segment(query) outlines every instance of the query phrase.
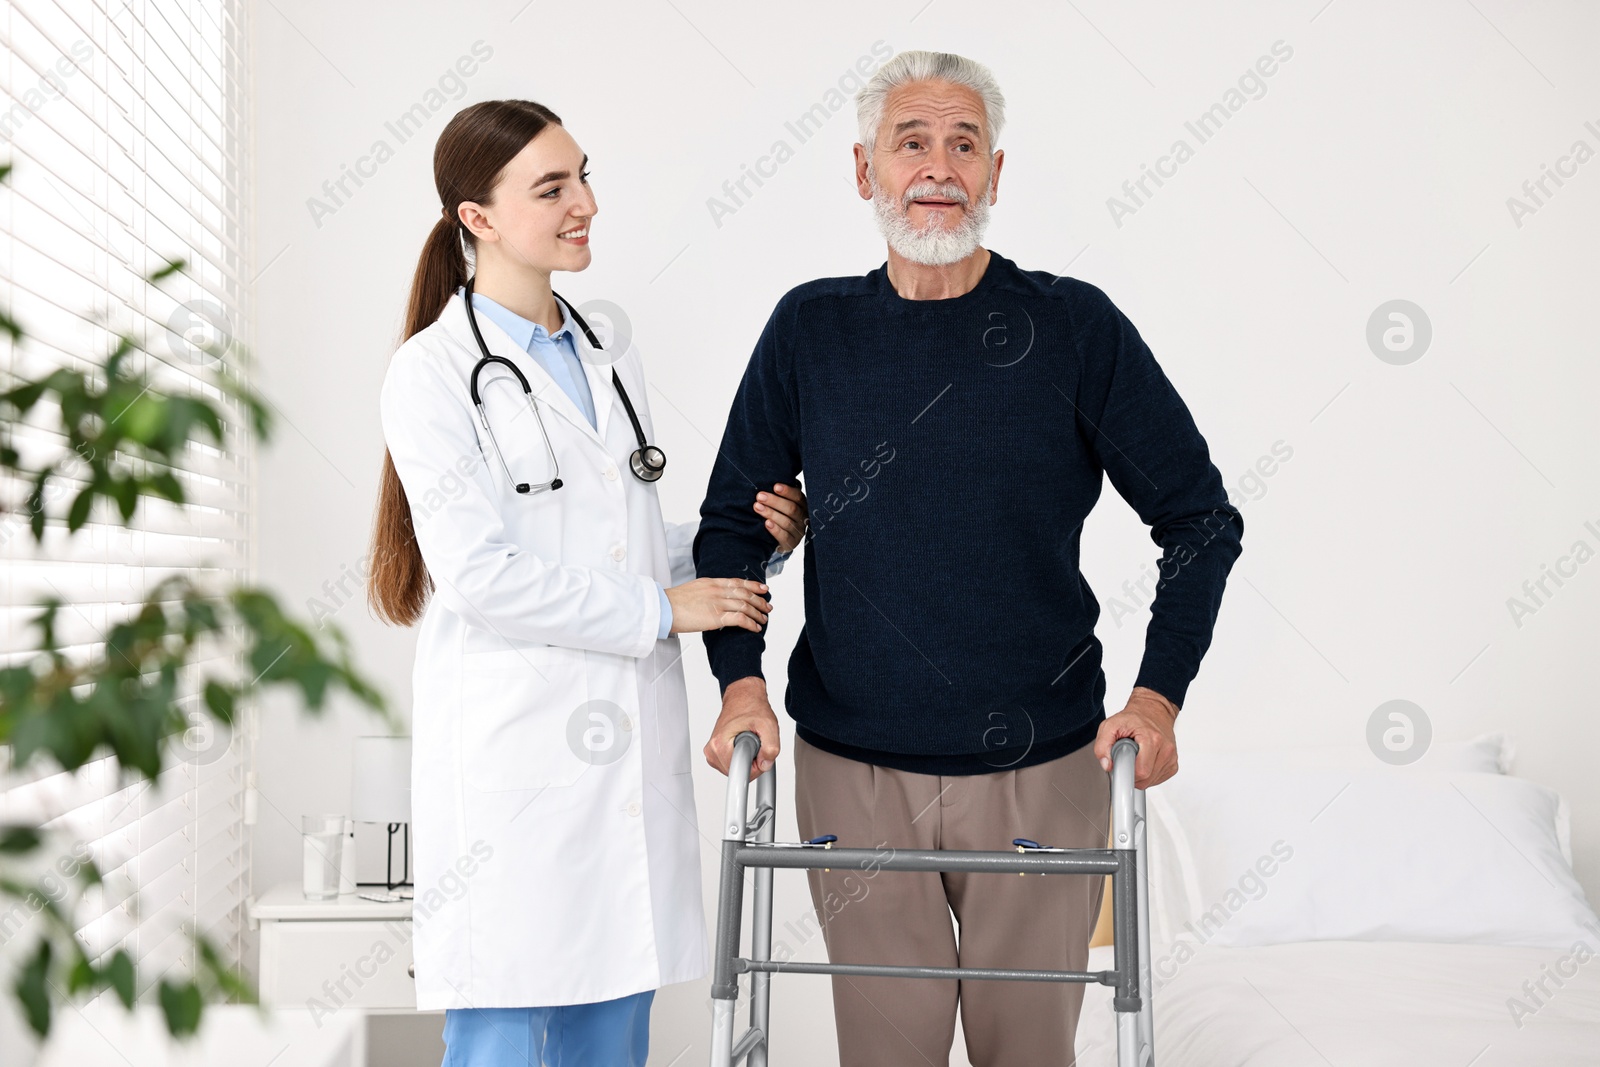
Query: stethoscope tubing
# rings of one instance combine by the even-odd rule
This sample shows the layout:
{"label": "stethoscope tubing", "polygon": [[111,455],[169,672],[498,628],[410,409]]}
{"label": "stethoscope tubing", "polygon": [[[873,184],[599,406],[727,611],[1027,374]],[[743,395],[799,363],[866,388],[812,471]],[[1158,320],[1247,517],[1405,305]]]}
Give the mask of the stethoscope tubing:
{"label": "stethoscope tubing", "polygon": [[[481,353],[469,376],[469,392],[482,424],[510,482],[518,493],[524,494],[562,487],[558,462],[526,375],[509,359],[491,354],[479,328],[471,300],[475,278],[467,281],[463,297],[469,323]],[[479,388],[479,376],[492,363],[508,367],[517,380],[534,414],[552,461],[553,479],[537,486],[517,481],[510,471],[488,419]],[[666,457],[660,448],[649,443],[635,408],[614,366],[611,379],[631,423],[638,445],[630,458],[630,467],[635,477],[644,482],[658,481],[664,472]],[[576,308],[558,294],[552,294],[568,310],[592,347],[599,352],[604,350],[598,338]]]}

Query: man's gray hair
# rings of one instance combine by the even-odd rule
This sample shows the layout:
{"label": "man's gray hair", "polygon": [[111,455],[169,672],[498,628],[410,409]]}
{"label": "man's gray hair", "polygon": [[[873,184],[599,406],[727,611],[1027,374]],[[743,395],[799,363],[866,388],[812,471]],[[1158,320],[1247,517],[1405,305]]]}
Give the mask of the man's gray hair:
{"label": "man's gray hair", "polygon": [[959,55],[940,52],[913,50],[898,53],[878,71],[856,97],[860,142],[871,157],[889,93],[898,86],[917,81],[939,80],[970,88],[978,94],[984,106],[990,152],[994,150],[1004,123],[1004,98],[991,71],[982,64]]}

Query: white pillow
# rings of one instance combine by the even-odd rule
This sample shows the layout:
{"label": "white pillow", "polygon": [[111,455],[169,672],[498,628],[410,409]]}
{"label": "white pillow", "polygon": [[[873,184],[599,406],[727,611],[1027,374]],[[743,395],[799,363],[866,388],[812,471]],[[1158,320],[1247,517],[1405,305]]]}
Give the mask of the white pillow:
{"label": "white pillow", "polygon": [[[1416,763],[1398,766],[1381,763],[1366,746],[1337,746],[1245,752],[1192,752],[1180,743],[1180,770],[1177,777],[1147,793],[1147,823],[1152,936],[1155,944],[1172,945],[1179,937],[1192,938],[1184,926],[1202,911],[1197,890],[1192,890],[1183,868],[1189,850],[1166,825],[1162,814],[1171,808],[1160,801],[1173,782],[1188,782],[1193,774],[1251,775],[1265,768],[1337,769],[1395,774],[1415,774],[1421,771],[1454,772],[1509,773],[1515,751],[1513,740],[1503,732],[1489,732],[1465,741],[1435,742]],[[1563,855],[1570,866],[1570,822],[1564,799],[1558,812],[1558,834]]]}
{"label": "white pillow", "polygon": [[1502,732],[1490,732],[1467,741],[1435,743],[1413,766],[1420,770],[1437,772],[1460,771],[1477,771],[1487,773],[1509,774],[1515,754],[1515,746],[1510,736]]}
{"label": "white pillow", "polygon": [[1305,768],[1290,762],[1259,763],[1244,771],[1237,756],[1185,756],[1178,775],[1147,793],[1153,824],[1160,824],[1151,874],[1163,887],[1151,892],[1165,912],[1153,935],[1165,944],[1179,939],[1225,947],[1319,940],[1440,941],[1569,948],[1596,919],[1570,869],[1567,809],[1556,792],[1497,772],[1438,773],[1382,766],[1376,769]]}
{"label": "white pillow", "polygon": [[1394,765],[1381,762],[1366,745],[1269,749],[1244,751],[1233,749],[1222,751],[1192,750],[1179,740],[1180,776],[1188,768],[1191,758],[1204,761],[1208,767],[1237,766],[1241,771],[1292,766],[1298,769],[1389,770],[1400,772],[1430,771],[1439,773],[1463,771],[1508,774],[1515,754],[1514,744],[1507,734],[1498,731],[1483,734],[1467,741],[1434,742],[1421,758],[1410,764]]}

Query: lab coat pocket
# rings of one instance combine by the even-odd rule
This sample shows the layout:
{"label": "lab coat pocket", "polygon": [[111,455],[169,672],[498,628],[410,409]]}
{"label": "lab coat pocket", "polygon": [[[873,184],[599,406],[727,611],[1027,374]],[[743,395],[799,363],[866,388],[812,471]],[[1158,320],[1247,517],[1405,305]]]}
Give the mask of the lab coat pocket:
{"label": "lab coat pocket", "polygon": [[569,739],[571,718],[589,698],[583,649],[544,645],[480,652],[465,652],[462,657],[463,768],[468,785],[481,791],[528,790],[572,785],[586,767]]}
{"label": "lab coat pocket", "polygon": [[652,682],[650,692],[653,699],[654,728],[665,771],[671,774],[691,774],[691,747],[682,662],[682,646],[677,637],[657,642],[650,666]]}

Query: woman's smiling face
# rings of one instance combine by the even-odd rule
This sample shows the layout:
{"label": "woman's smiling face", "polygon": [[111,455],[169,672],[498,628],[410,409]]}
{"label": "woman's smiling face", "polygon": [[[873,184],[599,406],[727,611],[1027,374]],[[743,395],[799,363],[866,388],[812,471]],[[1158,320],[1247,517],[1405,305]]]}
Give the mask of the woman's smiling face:
{"label": "woman's smiling face", "polygon": [[551,123],[506,164],[494,188],[492,202],[478,206],[495,232],[490,239],[479,238],[480,252],[485,244],[500,245],[508,266],[528,265],[546,274],[555,271],[581,271],[589,265],[592,256],[588,244],[591,219],[599,210],[587,180],[587,157],[564,127]]}

